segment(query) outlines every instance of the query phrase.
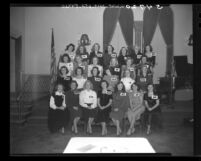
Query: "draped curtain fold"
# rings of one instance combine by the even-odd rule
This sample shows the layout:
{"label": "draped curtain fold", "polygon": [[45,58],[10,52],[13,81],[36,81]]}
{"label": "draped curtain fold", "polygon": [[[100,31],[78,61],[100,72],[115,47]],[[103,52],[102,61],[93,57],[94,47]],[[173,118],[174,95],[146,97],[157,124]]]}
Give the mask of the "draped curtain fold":
{"label": "draped curtain fold", "polygon": [[156,29],[158,18],[159,13],[157,8],[155,7],[151,8],[150,10],[146,8],[143,15],[143,30],[144,46],[145,46],[151,43],[152,39]]}
{"label": "draped curtain fold", "polygon": [[133,45],[133,30],[134,24],[133,11],[131,9],[123,8],[122,8],[120,13],[119,20],[120,25],[121,29],[122,32],[126,43],[128,47],[132,47]]}
{"label": "draped curtain fold", "polygon": [[162,35],[167,46],[167,58],[166,69],[166,73],[171,73],[172,65],[171,63],[173,58],[173,40],[174,28],[174,24],[173,13],[170,7],[164,7],[161,11],[160,16],[158,20],[159,26],[161,30]]}
{"label": "draped curtain fold", "polygon": [[111,41],[116,27],[117,22],[119,18],[120,12],[120,8],[106,8],[103,15],[103,49],[104,51]]}
{"label": "draped curtain fold", "polygon": [[144,20],[143,29],[144,45],[147,46],[145,45],[151,44],[151,42],[153,38],[154,33],[156,29],[157,23],[159,23],[159,25],[162,35],[167,46],[167,51],[166,56],[167,54],[166,65],[166,74],[171,74],[172,68],[172,62],[171,64],[173,57],[173,43],[174,25],[173,12],[171,8],[169,6],[167,7],[163,7],[163,9],[159,10],[155,7],[151,8],[150,10],[146,8],[144,12],[143,19]]}

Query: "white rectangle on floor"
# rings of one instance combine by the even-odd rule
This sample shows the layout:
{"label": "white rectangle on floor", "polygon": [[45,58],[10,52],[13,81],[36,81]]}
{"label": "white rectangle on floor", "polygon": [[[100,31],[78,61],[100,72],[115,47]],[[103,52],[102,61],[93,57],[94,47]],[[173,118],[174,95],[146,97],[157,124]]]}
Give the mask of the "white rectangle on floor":
{"label": "white rectangle on floor", "polygon": [[63,153],[155,153],[155,151],[149,142],[146,138],[138,137],[133,138],[131,137],[105,137],[72,137],[68,143]]}

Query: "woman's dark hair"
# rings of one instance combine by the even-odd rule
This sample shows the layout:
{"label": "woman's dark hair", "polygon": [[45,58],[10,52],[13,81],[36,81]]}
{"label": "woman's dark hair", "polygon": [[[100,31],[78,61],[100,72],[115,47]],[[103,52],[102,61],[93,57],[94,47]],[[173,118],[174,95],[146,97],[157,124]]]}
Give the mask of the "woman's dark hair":
{"label": "woman's dark hair", "polygon": [[92,52],[95,51],[95,45],[99,46],[98,47],[98,52],[100,49],[100,44],[98,43],[94,43],[94,44],[91,49]]}
{"label": "woman's dark hair", "polygon": [[[107,86],[107,89],[109,87],[109,83],[105,80],[102,80],[100,84],[101,86],[103,82],[105,82]],[[102,86],[101,87],[102,89]]]}
{"label": "woman's dark hair", "polygon": [[68,54],[66,53],[64,53],[62,57],[61,61],[64,62],[64,57],[68,57],[68,63],[69,63],[71,59],[70,58]]}
{"label": "woman's dark hair", "polygon": [[137,83],[133,83],[131,86],[131,90],[135,84],[136,87],[137,85],[137,91],[141,90],[140,89],[139,85]]}
{"label": "woman's dark hair", "polygon": [[112,53],[114,51],[114,47],[111,45],[107,45],[106,50],[105,48],[105,53],[108,53],[108,46],[111,46],[112,50]]}
{"label": "woman's dark hair", "polygon": [[87,51],[85,46],[84,45],[80,45],[77,47],[76,54],[78,54],[79,56],[80,52],[80,49],[82,46],[84,51],[82,52],[86,53]]}
{"label": "woman's dark hair", "polygon": [[100,69],[99,71],[98,67],[94,66],[96,67],[93,67],[91,71],[91,75],[93,76],[93,70],[96,69],[97,69],[97,77],[100,73]]}
{"label": "woman's dark hair", "polygon": [[85,74],[84,73],[84,71],[82,67],[78,67],[75,69],[75,73],[77,76],[77,72],[79,68],[81,71],[81,75]]}
{"label": "woman's dark hair", "polygon": [[121,81],[117,83],[115,87],[115,90],[117,93],[118,89],[118,85],[121,84],[123,85],[122,91],[125,92],[126,92],[125,87],[122,81]]}
{"label": "woman's dark hair", "polygon": [[150,45],[146,45],[144,51],[145,54],[146,52],[146,47],[149,46],[150,50],[151,53],[153,50],[152,46],[149,44]]}
{"label": "woman's dark hair", "polygon": [[66,52],[71,45],[73,47],[72,52],[75,50],[75,45],[71,43],[67,45],[65,50]]}
{"label": "woman's dark hair", "polygon": [[126,47],[122,47],[120,50],[119,55],[120,57],[122,54],[122,52],[123,48],[127,49],[126,50],[126,57],[128,54],[128,49]]}
{"label": "woman's dark hair", "polygon": [[151,85],[153,86],[153,91],[155,94],[156,90],[155,85],[153,83],[149,83],[147,86],[147,90],[148,90],[148,86]]}
{"label": "woman's dark hair", "polygon": [[78,85],[77,81],[73,80],[72,80],[70,84],[75,83],[76,85],[76,90],[78,86]]}
{"label": "woman's dark hair", "polygon": [[55,93],[58,89],[59,84],[61,86],[62,86],[64,92],[65,88],[63,85],[64,84],[58,83],[54,85],[54,88],[53,93]]}
{"label": "woman's dark hair", "polygon": [[66,66],[62,66],[59,71],[60,75],[62,75],[62,72],[61,72],[63,68],[66,69],[66,74],[70,73],[69,72],[68,68]]}

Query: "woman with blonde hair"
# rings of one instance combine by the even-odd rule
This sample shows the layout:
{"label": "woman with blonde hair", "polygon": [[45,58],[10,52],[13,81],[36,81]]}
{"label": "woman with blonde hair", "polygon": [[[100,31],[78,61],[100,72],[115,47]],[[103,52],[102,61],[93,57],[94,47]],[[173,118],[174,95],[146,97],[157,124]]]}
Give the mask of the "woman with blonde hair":
{"label": "woman with blonde hair", "polygon": [[100,52],[100,44],[99,43],[95,43],[92,47],[91,52],[89,58],[89,64],[92,64],[92,61],[93,57],[97,57],[98,59],[99,65],[103,66],[103,54],[104,53]]}
{"label": "woman with blonde hair", "polygon": [[93,86],[91,82],[92,81],[87,80],[84,85],[83,89],[80,93],[79,98],[79,103],[82,108],[83,117],[85,121],[87,124],[87,133],[92,134],[92,126],[91,128],[92,122],[93,122],[97,112],[96,106],[97,108],[97,95],[95,91],[93,90]]}
{"label": "woman with blonde hair", "polygon": [[133,83],[131,87],[132,91],[129,92],[130,108],[128,108],[127,116],[130,124],[130,126],[127,132],[127,135],[132,135],[130,134],[134,133],[135,129],[134,124],[135,126],[135,121],[140,119],[141,114],[145,111],[145,108],[143,104],[143,93],[139,92],[139,88],[137,84]]}

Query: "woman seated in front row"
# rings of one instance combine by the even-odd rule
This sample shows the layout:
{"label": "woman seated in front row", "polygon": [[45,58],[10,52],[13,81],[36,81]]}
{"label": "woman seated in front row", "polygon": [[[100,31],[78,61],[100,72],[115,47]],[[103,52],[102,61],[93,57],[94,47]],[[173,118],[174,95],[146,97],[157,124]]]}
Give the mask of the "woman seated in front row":
{"label": "woman seated in front row", "polygon": [[92,126],[91,128],[92,122],[93,122],[97,112],[97,95],[95,91],[93,90],[93,86],[91,82],[88,80],[87,80],[84,85],[84,87],[82,91],[80,92],[79,99],[79,103],[82,108],[83,116],[83,118],[87,124],[87,133],[92,134]]}
{"label": "woman seated in front row", "polygon": [[100,122],[102,127],[102,133],[100,134],[105,135],[107,134],[107,129],[106,125],[109,121],[110,120],[109,115],[111,111],[112,97],[112,92],[108,90],[108,87],[109,85],[107,81],[103,80],[101,83],[101,91],[98,92],[98,109],[97,116],[95,121],[98,123]]}
{"label": "woman seated in front row", "polygon": [[145,111],[145,108],[143,104],[143,93],[139,92],[139,88],[137,84],[133,83],[131,87],[131,92],[129,94],[130,104],[130,108],[128,108],[127,116],[130,124],[130,126],[127,132],[127,135],[132,135],[130,134],[134,133],[135,129],[135,121],[140,119],[141,114]]}
{"label": "woman seated in front row", "polygon": [[161,111],[159,98],[157,94],[154,90],[154,88],[153,84],[149,84],[147,88],[148,88],[148,92],[144,94],[144,98],[146,110],[145,113],[147,117],[147,134],[150,134],[151,130],[151,124],[153,116],[157,116],[158,120],[158,124],[161,129],[162,126]]}
{"label": "woman seated in front row", "polygon": [[122,82],[120,82],[117,84],[117,88],[116,91],[113,96],[112,109],[110,115],[110,116],[114,123],[116,127],[116,132],[117,136],[121,134],[120,122],[121,124],[122,122],[122,121],[125,116],[127,111],[130,106],[129,95],[125,90],[125,88]]}
{"label": "woman seated in front row", "polygon": [[55,133],[56,132],[61,131],[61,133],[64,133],[65,128],[68,124],[68,113],[66,107],[65,98],[64,89],[63,91],[63,86],[62,84],[58,84],[55,89],[56,89],[51,96],[50,99],[49,108],[50,106],[48,113],[48,128],[51,133]]}
{"label": "woman seated in front row", "polygon": [[76,81],[72,81],[70,85],[71,90],[67,91],[66,94],[66,107],[69,109],[70,113],[70,126],[72,126],[72,132],[75,132],[77,135],[78,131],[77,124],[80,119],[82,115],[82,111],[79,104],[79,92],[77,90],[78,85]]}

